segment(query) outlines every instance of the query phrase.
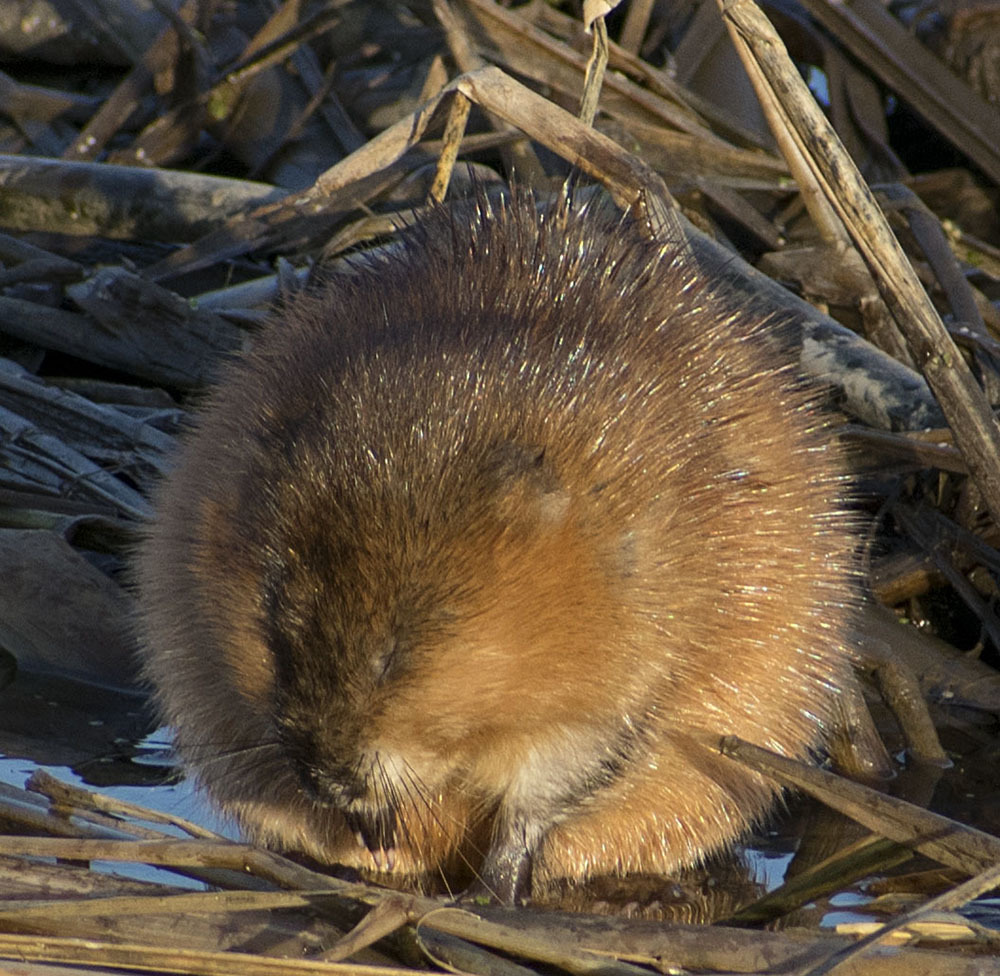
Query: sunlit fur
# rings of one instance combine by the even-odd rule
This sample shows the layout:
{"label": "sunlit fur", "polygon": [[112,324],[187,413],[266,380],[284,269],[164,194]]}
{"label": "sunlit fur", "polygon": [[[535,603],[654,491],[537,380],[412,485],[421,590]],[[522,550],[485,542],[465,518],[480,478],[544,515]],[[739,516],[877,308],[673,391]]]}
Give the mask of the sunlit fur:
{"label": "sunlit fur", "polygon": [[477,866],[485,850],[522,835],[532,856],[534,884],[601,873],[668,872],[728,844],[769,808],[775,788],[697,742],[700,733],[732,733],[788,755],[806,757],[820,744],[845,678],[849,619],[855,602],[854,533],[845,509],[843,460],[792,367],[773,318],[715,289],[707,275],[640,239],[632,225],[563,201],[540,211],[525,195],[504,203],[441,209],[406,232],[402,244],[285,309],[213,393],[159,498],[159,516],[139,559],[147,675],[185,763],[213,799],[254,839],[331,862],[391,870],[405,881]]}

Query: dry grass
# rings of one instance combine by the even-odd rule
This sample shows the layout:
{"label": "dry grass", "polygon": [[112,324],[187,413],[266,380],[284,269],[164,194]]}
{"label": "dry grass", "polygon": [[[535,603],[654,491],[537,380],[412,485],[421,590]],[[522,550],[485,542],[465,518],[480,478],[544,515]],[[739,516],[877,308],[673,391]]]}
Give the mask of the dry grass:
{"label": "dry grass", "polygon": [[[277,297],[302,286],[312,264],[389,239],[400,217],[469,187],[468,162],[480,184],[514,172],[540,194],[557,188],[571,168],[603,187],[652,239],[685,238],[690,258],[737,289],[788,308],[802,332],[801,370],[822,380],[847,418],[874,524],[870,581],[876,599],[863,625],[882,694],[903,721],[909,755],[940,763],[944,755],[922,704],[926,697],[947,743],[975,761],[997,755],[1000,436],[992,405],[1000,399],[1000,163],[996,95],[955,21],[944,52],[965,51],[960,78],[877,3],[803,4],[819,22],[783,23],[796,63],[753,4],[702,5],[682,24],[633,2],[601,73],[579,21],[537,1],[512,11],[481,0],[397,8],[361,3],[273,4],[269,19],[247,5],[188,0],[173,18],[150,20],[127,0],[78,2],[77,25],[47,40],[0,19],[0,51],[28,52],[0,81],[0,623],[10,684],[0,694],[0,749],[42,761],[84,762],[112,744],[49,728],[32,675],[55,670],[71,682],[65,701],[98,714],[78,678],[128,688],[132,665],[131,600],[121,568],[190,403],[224,359],[245,346]],[[757,755],[749,758],[883,835],[824,852],[776,898],[704,911],[730,917],[726,927],[465,907],[336,879],[281,858],[37,777],[29,792],[6,787],[0,800],[0,959],[94,967],[162,972],[394,971],[431,966],[481,973],[775,972],[998,973],[996,935],[960,918],[953,909],[995,884],[1000,840],[907,804]],[[775,917],[907,858],[914,849],[947,866],[919,919],[899,910],[880,938],[908,944],[896,953],[842,956],[855,942],[845,935],[764,932],[744,925]],[[908,174],[889,137],[878,83],[906,97],[962,162],[948,171]],[[661,887],[643,904],[637,887],[624,898],[593,890],[563,893],[561,908],[669,915]],[[184,875],[183,885],[128,881],[89,869],[92,861],[153,863]],[[800,78],[805,64],[825,71],[831,126]],[[578,119],[587,76],[599,111],[592,125]],[[674,70],[654,67],[670,35]],[[988,780],[979,825],[997,830],[990,814]],[[732,95],[720,106],[705,96],[721,84]]]}

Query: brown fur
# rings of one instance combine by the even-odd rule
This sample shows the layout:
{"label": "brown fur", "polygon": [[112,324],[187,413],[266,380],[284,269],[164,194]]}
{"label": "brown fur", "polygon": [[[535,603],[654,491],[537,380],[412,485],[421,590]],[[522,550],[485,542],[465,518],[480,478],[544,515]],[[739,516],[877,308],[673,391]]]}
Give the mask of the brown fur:
{"label": "brown fur", "polygon": [[509,899],[546,880],[610,873],[671,871],[729,843],[770,807],[775,787],[698,744],[701,733],[733,733],[788,755],[806,757],[822,738],[846,679],[848,622],[855,599],[853,531],[844,509],[844,468],[767,318],[719,294],[674,256],[639,240],[632,228],[562,202],[537,214],[530,198],[502,206],[439,212],[405,234],[403,248],[287,308],[215,391],[160,498],[160,515],[139,559],[147,646],[145,667],[181,755],[209,793],[253,838],[329,861],[430,876],[468,860],[489,887]]}

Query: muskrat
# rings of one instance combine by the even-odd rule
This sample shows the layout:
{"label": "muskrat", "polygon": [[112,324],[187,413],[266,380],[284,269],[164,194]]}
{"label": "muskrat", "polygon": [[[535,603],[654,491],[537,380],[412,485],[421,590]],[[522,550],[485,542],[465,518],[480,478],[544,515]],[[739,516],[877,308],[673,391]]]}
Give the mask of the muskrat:
{"label": "muskrat", "polygon": [[146,645],[145,671],[180,755],[215,802],[258,842],[415,883],[469,866],[485,890],[508,902],[556,879],[675,870],[731,843],[770,807],[778,788],[702,744],[706,733],[734,734],[787,755],[806,758],[820,745],[850,674],[850,620],[856,600],[856,533],[849,510],[844,459],[774,317],[717,288],[676,249],[650,244],[630,222],[567,195],[543,208],[524,192],[497,204],[481,193],[472,206],[441,207],[405,230],[399,243],[285,307],[211,395],[159,499],[159,516],[138,558]]}

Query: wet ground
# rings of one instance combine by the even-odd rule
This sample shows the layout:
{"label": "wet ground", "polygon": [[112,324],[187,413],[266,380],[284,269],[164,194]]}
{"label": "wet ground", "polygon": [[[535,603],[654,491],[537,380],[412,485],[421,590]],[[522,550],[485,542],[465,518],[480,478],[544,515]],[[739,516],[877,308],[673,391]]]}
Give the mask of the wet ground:
{"label": "wet ground", "polygon": [[[0,694],[0,782],[22,787],[35,770],[42,767],[60,779],[189,820],[236,838],[236,830],[219,817],[173,764],[168,729],[153,729],[140,695],[82,684],[62,678],[21,673]],[[682,921],[715,921],[726,919],[839,850],[868,836],[866,829],[806,798],[792,796],[738,851],[675,878],[597,879],[586,886],[552,893],[548,903],[562,909]],[[934,714],[945,746],[955,763],[950,770],[905,767],[905,755],[898,753],[899,775],[885,787],[893,794],[990,833],[1000,834],[1000,801],[998,779],[1000,744],[994,722],[974,713],[940,710]],[[877,921],[961,879],[920,856],[906,857],[897,850],[886,862],[874,864],[866,874],[809,900],[780,923],[833,929],[845,924]],[[1000,929],[1000,899],[982,898],[964,912],[980,924]],[[136,867],[125,872],[131,877],[162,878],[161,871]]]}

